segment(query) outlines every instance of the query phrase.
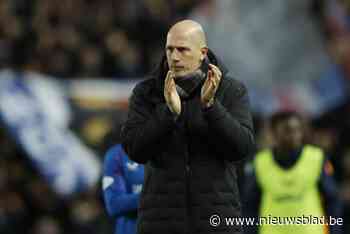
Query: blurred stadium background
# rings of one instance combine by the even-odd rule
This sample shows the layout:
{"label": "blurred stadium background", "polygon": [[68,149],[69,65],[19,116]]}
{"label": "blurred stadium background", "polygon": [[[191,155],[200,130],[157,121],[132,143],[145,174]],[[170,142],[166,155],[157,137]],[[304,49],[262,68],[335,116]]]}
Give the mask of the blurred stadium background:
{"label": "blurred stadium background", "polygon": [[128,96],[136,82],[153,69],[162,54],[169,25],[182,18],[192,18],[202,23],[207,34],[209,45],[225,62],[232,72],[249,87],[258,143],[260,148],[270,143],[269,133],[264,120],[276,110],[289,109],[301,111],[309,119],[312,142],[324,148],[331,158],[345,208],[346,233],[350,233],[350,147],[349,143],[350,117],[349,92],[350,70],[350,1],[343,0],[138,0],[0,0],[0,187],[0,234],[68,234],[91,233],[102,234],[113,233],[113,222],[106,216],[100,193],[100,174],[103,155],[111,139],[106,139],[107,134],[126,117]]}

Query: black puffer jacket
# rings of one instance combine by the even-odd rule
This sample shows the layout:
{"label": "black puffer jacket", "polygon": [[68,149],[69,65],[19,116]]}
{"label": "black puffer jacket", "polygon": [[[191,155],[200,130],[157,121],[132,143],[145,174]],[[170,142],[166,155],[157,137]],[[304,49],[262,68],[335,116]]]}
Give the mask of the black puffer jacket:
{"label": "black puffer jacket", "polygon": [[[227,71],[217,61],[214,55],[210,52],[208,56],[211,63],[217,65],[224,74],[216,95],[216,100],[213,106],[206,110],[201,110],[200,99],[200,88],[196,91],[194,96],[187,100],[182,100],[182,111],[180,117],[176,120],[166,105],[163,95],[163,83],[168,68],[164,59],[157,74],[153,77],[138,84],[134,89],[130,101],[128,119],[123,128],[122,135],[124,148],[132,160],[146,164],[146,176],[139,207],[138,233],[149,234],[177,233],[181,234],[194,233],[240,233],[240,227],[226,226],[222,220],[226,217],[233,217],[240,216],[240,204],[236,179],[236,170],[234,162],[243,159],[254,147],[252,119],[250,114],[248,98],[246,88],[240,83],[229,76]],[[210,226],[209,217],[215,214],[219,215],[222,221],[220,225],[216,227]]]}

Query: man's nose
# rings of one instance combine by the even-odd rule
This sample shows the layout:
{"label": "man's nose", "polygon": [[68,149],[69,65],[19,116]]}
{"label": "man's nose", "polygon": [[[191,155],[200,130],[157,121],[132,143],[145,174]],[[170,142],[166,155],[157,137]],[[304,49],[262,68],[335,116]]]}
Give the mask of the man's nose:
{"label": "man's nose", "polygon": [[176,50],[175,49],[171,55],[171,59],[174,61],[179,61],[180,60],[178,51]]}

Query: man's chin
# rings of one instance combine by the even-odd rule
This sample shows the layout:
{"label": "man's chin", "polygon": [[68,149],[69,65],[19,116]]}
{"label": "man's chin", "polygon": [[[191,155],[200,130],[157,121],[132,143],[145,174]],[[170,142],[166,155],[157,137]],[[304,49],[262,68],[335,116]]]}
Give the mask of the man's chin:
{"label": "man's chin", "polygon": [[185,72],[177,72],[175,71],[174,73],[174,77],[175,79],[187,76],[187,75],[191,73]]}

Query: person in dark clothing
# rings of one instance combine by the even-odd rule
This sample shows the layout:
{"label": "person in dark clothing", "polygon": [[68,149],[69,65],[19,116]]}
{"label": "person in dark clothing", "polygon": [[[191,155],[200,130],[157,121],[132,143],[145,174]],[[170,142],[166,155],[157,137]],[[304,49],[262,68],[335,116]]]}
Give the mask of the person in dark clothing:
{"label": "person in dark clothing", "polygon": [[129,104],[128,118],[122,129],[122,145],[132,160],[145,165],[145,179],[139,205],[137,229],[139,233],[172,233],[176,234],[211,233],[241,233],[242,228],[238,225],[229,227],[222,221],[220,225],[217,218],[210,224],[210,217],[217,214],[222,220],[226,217],[236,217],[241,215],[241,207],[238,190],[235,162],[244,159],[254,148],[253,128],[247,91],[244,85],[231,77],[224,67],[207,47],[203,28],[197,23],[190,20],[183,20],[172,26],[167,35],[166,52],[157,70],[150,79],[143,81],[134,88]]}
{"label": "person in dark clothing", "polygon": [[[247,167],[246,173],[244,193],[244,216],[258,220],[258,217],[265,217],[269,215],[273,217],[299,217],[312,215],[315,217],[320,217],[324,216],[328,217],[341,218],[342,212],[342,206],[337,191],[336,184],[333,178],[333,168],[330,162],[320,148],[305,143],[305,125],[303,119],[298,113],[290,111],[281,111],[272,115],[270,119],[270,125],[272,134],[275,141],[275,146],[270,149],[264,149],[257,153],[253,163]],[[253,225],[245,227],[245,234],[259,233],[278,234],[300,233],[309,234],[323,233],[340,234],[342,230],[340,225],[329,226],[319,225]]]}

